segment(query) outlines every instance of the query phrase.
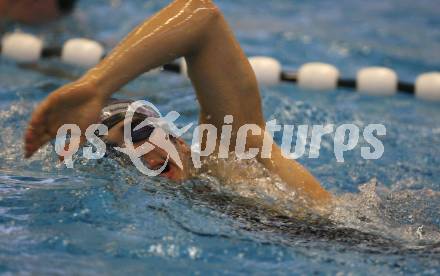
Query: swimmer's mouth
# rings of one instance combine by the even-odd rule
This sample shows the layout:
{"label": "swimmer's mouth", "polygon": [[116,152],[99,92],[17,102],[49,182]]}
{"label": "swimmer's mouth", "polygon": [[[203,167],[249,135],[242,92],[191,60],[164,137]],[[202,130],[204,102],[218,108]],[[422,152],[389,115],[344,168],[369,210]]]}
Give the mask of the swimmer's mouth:
{"label": "swimmer's mouth", "polygon": [[162,173],[162,174],[166,174],[166,173],[170,172],[171,168],[169,163],[168,163]]}
{"label": "swimmer's mouth", "polygon": [[[178,167],[172,159],[169,159],[164,169],[160,174],[159,176],[167,178],[172,180],[176,180],[178,178],[177,177],[175,173],[176,172]],[[149,169],[154,170],[160,170],[164,164],[166,160],[162,160],[158,161],[153,161],[147,162]]]}

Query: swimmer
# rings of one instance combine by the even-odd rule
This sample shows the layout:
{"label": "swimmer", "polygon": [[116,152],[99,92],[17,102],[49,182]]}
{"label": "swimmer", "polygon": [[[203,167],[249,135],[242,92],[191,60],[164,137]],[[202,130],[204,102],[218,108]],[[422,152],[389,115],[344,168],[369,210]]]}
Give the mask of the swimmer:
{"label": "swimmer", "polygon": [[[188,74],[194,87],[201,110],[199,120],[201,124],[211,124],[221,130],[226,115],[233,115],[231,146],[228,151],[234,152],[238,129],[245,124],[255,124],[264,130],[265,126],[257,80],[248,60],[219,9],[209,0],[175,0],[171,4],[137,27],[99,64],[87,72],[78,80],[64,86],[50,94],[34,111],[25,135],[25,154],[28,159],[41,147],[55,138],[58,129],[65,124],[77,124],[83,132],[92,124],[107,119],[100,117],[102,110],[113,105],[108,103],[112,95],[127,83],[143,73],[184,56],[188,65]],[[315,206],[328,206],[332,197],[307,170],[295,161],[283,157],[279,146],[273,144],[272,149],[272,156],[269,160],[257,155],[257,160],[270,172],[279,176],[291,191],[300,194]],[[169,137],[177,149],[184,166],[181,170],[172,160],[162,176],[176,181],[191,178],[192,164],[190,147],[180,138]],[[116,120],[106,126],[110,128],[105,142],[122,146],[124,135],[124,122]],[[145,163],[153,169],[161,166],[167,158],[167,153],[157,148],[143,156]],[[247,136],[246,148],[262,148],[264,134],[256,136]],[[148,133],[136,136],[135,145],[148,137]],[[83,143],[86,137],[81,137]]]}
{"label": "swimmer", "polygon": [[74,8],[76,0],[0,0],[0,18],[4,18],[15,21],[30,24],[44,23],[61,17],[61,16],[69,14]]}

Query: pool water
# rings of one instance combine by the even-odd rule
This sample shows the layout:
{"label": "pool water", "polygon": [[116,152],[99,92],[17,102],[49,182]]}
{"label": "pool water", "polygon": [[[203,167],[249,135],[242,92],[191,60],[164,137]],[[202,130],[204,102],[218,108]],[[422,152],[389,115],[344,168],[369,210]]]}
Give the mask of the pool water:
{"label": "pool water", "polygon": [[[64,65],[55,59],[39,62],[40,69],[17,66],[14,62],[0,59],[0,272],[7,274],[66,274],[70,275],[89,274],[229,274],[410,274],[414,273],[438,275],[440,271],[440,104],[416,99],[404,94],[383,98],[360,95],[346,89],[316,94],[288,84],[261,89],[266,119],[277,119],[280,124],[335,124],[354,123],[361,128],[371,123],[383,123],[388,133],[382,139],[386,151],[380,160],[364,160],[359,153],[364,141],[352,152],[345,154],[345,163],[337,163],[333,151],[333,137],[325,136],[319,159],[303,158],[299,161],[312,171],[326,188],[336,194],[340,202],[328,219],[306,220],[290,216],[289,211],[297,202],[286,197],[281,199],[262,189],[274,181],[263,172],[248,183],[226,183],[209,176],[179,184],[160,179],[148,179],[132,168],[119,166],[115,160],[89,161],[77,156],[73,171],[60,164],[51,146],[43,149],[31,160],[23,160],[22,142],[23,130],[34,106],[53,90],[81,74],[81,69]],[[419,73],[440,69],[440,6],[437,1],[381,0],[300,1],[280,0],[268,1],[215,1],[226,15],[248,55],[267,55],[279,59],[284,66],[293,69],[310,60],[335,64],[346,77],[354,77],[357,70],[365,66],[382,65],[395,69],[402,80],[413,82]],[[44,28],[17,27],[44,37],[48,43],[59,44],[70,37],[85,36],[112,46],[134,26],[170,1],[82,1],[73,17]],[[124,88],[120,97],[149,98],[165,113],[174,109],[183,115],[179,123],[197,122],[198,109],[190,84],[179,75],[161,74],[141,77]],[[233,161],[232,166],[259,167],[253,162],[241,163]],[[17,25],[3,23],[2,32],[16,29]],[[249,192],[245,188],[257,182],[262,188]],[[52,73],[41,72],[41,68],[52,68]]]}

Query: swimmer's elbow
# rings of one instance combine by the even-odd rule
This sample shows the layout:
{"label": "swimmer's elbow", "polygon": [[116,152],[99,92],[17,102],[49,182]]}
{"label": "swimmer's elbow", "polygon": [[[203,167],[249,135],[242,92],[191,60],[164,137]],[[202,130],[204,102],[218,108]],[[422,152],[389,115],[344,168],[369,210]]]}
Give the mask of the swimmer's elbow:
{"label": "swimmer's elbow", "polygon": [[223,17],[223,15],[220,9],[211,1],[208,2],[211,2],[209,10],[210,16],[211,18],[216,19]]}
{"label": "swimmer's elbow", "polygon": [[219,8],[215,5],[213,1],[209,0],[201,0],[197,1],[198,3],[198,7],[195,9],[202,10],[208,18],[212,20],[216,20],[223,17],[221,16],[223,16]]}

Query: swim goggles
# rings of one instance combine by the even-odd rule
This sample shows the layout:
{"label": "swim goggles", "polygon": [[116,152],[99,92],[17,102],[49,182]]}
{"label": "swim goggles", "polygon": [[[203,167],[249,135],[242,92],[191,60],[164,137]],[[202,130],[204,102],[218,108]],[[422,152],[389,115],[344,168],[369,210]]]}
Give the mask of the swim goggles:
{"label": "swim goggles", "polygon": [[[155,111],[147,106],[142,106],[135,111],[131,124],[131,133],[132,143],[137,143],[149,139],[156,127],[152,125],[147,125],[139,129],[135,130],[138,125],[148,118],[158,118],[161,116]],[[100,119],[102,124],[106,125],[110,129],[120,122],[124,120],[128,109],[132,101],[124,100],[111,100],[107,106],[102,110]]]}

